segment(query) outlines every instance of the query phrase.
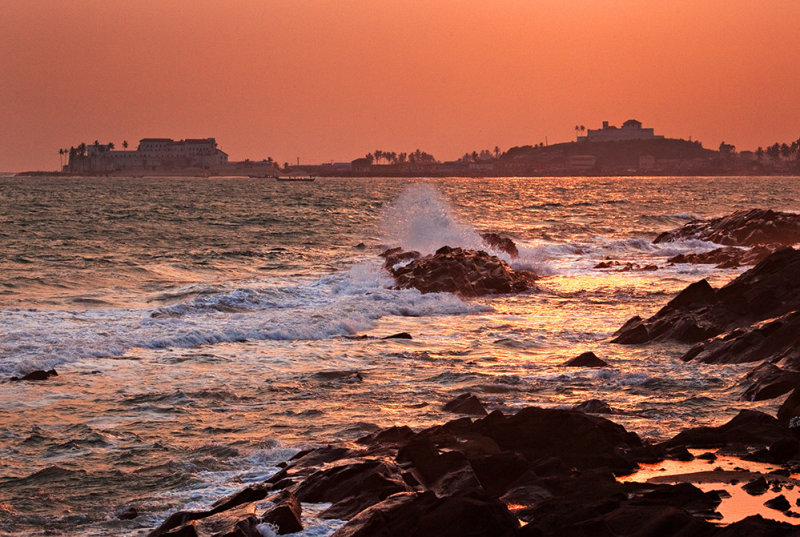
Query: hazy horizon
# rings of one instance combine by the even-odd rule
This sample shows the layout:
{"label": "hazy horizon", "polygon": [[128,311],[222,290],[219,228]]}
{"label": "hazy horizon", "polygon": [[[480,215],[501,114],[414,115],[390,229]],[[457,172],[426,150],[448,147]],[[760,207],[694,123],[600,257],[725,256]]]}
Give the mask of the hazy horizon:
{"label": "hazy horizon", "polygon": [[442,160],[451,160],[473,150],[575,140],[575,124],[597,129],[604,120],[617,125],[633,117],[665,137],[700,140],[706,147],[716,148],[722,140],[744,150],[799,138],[800,111],[794,94],[798,83],[800,3],[782,0],[767,6],[751,0],[647,2],[636,1],[574,2],[504,0],[490,4],[471,1],[440,0],[418,5],[392,0],[377,3],[291,2],[243,0],[232,6],[204,1],[166,0],[157,4],[91,0],[76,5],[47,0],[33,3],[0,0],[0,60],[5,76],[0,88],[0,170],[57,169],[59,148],[94,141],[136,144],[141,137],[214,137],[232,160],[274,158],[278,163],[348,161],[378,149],[401,152],[419,148]]}

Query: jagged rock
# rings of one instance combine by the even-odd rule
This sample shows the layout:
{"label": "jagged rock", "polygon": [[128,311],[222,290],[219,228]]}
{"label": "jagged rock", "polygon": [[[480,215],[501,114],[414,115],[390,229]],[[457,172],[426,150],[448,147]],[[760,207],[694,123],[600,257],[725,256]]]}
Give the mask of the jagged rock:
{"label": "jagged rock", "polygon": [[751,481],[744,485],[743,485],[742,489],[746,491],[749,495],[762,495],[770,488],[764,477],[762,476]]}
{"label": "jagged rock", "polygon": [[125,509],[121,511],[116,514],[116,518],[120,520],[131,520],[136,518],[140,515],[138,511],[134,506],[130,506]]}
{"label": "jagged rock", "polygon": [[787,499],[782,495],[780,495],[764,503],[765,506],[776,510],[782,511],[786,511],[790,509],[791,505]]}
{"label": "jagged rock", "polygon": [[410,340],[413,339],[411,335],[407,332],[400,332],[402,333],[398,333],[383,337],[382,339],[406,339]]}
{"label": "jagged rock", "polygon": [[796,418],[800,415],[800,389],[795,389],[781,405],[778,410],[777,414],[778,422],[784,426],[799,430],[800,424]]}
{"label": "jagged rock", "polygon": [[[783,370],[771,363],[764,362],[752,370],[744,377],[744,381],[750,383],[750,385],[741,397],[742,400],[751,401],[755,401],[771,399],[787,393],[800,386],[800,372]],[[767,354],[764,358],[770,357]]]}
{"label": "jagged rock", "polygon": [[616,272],[648,271],[653,271],[658,270],[658,266],[653,264],[643,265],[635,264],[637,263],[627,262],[623,263],[615,260],[608,260],[597,264],[592,268],[597,269],[609,269],[613,268]]}
{"label": "jagged rock", "polygon": [[321,515],[326,518],[349,518],[370,505],[383,500],[394,493],[411,490],[402,478],[400,468],[388,461],[374,460],[365,460],[326,468],[313,473],[300,483],[293,491],[296,497],[303,502],[329,502],[334,504]]}
{"label": "jagged rock", "polygon": [[[697,343],[727,331],[741,328],[800,309],[800,278],[796,278],[800,271],[800,251],[789,248],[774,252],[757,265],[718,290],[714,290],[705,279],[688,286],[653,316],[646,320],[635,317],[627,322],[615,335],[614,343],[631,344],[671,339],[684,342]],[[684,359],[690,359],[699,354],[702,349],[692,349]]]}
{"label": "jagged rock", "polygon": [[630,451],[643,445],[637,435],[628,432],[622,427],[604,418],[572,410],[548,409],[528,407],[511,416],[507,417],[496,411],[486,417],[473,423],[475,431],[494,440],[501,449],[517,451],[532,460],[548,457],[556,457],[579,468],[607,466],[621,473],[630,472],[635,466]]}
{"label": "jagged rock", "polygon": [[482,233],[481,237],[486,245],[496,250],[508,253],[513,259],[519,256],[518,250],[514,242],[510,238],[501,236],[495,233]]}
{"label": "jagged rock", "polygon": [[465,393],[458,396],[454,399],[448,402],[443,406],[443,410],[455,413],[482,416],[486,416],[488,414],[485,408],[479,399],[471,393]]}
{"label": "jagged rock", "polygon": [[23,377],[12,376],[9,380],[13,382],[20,381],[42,381],[54,376],[59,376],[55,369],[51,369],[49,370],[36,370],[28,373],[22,376]]}
{"label": "jagged rock", "polygon": [[404,251],[399,247],[388,249],[378,255],[385,258],[384,264],[384,268],[390,272],[392,272],[397,264],[415,260],[421,257],[420,253],[416,251]]}
{"label": "jagged rock", "polygon": [[615,411],[604,401],[596,399],[592,399],[573,406],[571,409],[587,413],[598,414],[611,414]]}
{"label": "jagged rock", "polygon": [[605,361],[599,358],[592,352],[588,351],[583,353],[576,357],[569,360],[563,364],[563,366],[570,367],[606,367],[609,365]]}
{"label": "jagged rock", "polygon": [[[734,329],[727,333],[697,344],[681,358],[685,361],[693,360],[705,363],[741,363],[768,360],[776,363],[780,362],[791,370],[800,370],[800,310],[794,310],[782,316],[761,322],[757,322],[748,327]],[[785,381],[789,381],[793,373],[788,371],[783,376]],[[794,386],[790,386],[773,397],[788,391]]]}
{"label": "jagged rock", "polygon": [[664,446],[669,447],[678,445],[697,448],[710,448],[724,446],[737,446],[758,445],[767,446],[779,440],[793,437],[792,433],[778,422],[776,418],[755,410],[741,410],[736,416],[726,423],[718,427],[702,427],[684,430],[671,439],[664,442]]}
{"label": "jagged rock", "polygon": [[359,514],[334,533],[332,537],[381,537],[400,536],[427,537],[456,537],[475,536],[514,537],[518,535],[519,523],[502,502],[479,490],[471,490],[440,499],[430,492],[419,494],[403,494],[393,496]]}
{"label": "jagged rock", "polygon": [[758,245],[748,250],[733,246],[720,248],[707,252],[680,254],[668,259],[668,263],[707,264],[713,264],[718,268],[735,268],[744,265],[754,265],[760,262],[770,254],[777,250],[778,246],[766,246]]}
{"label": "jagged rock", "polygon": [[436,251],[433,255],[417,258],[403,266],[389,265],[389,259],[402,253],[388,255],[385,266],[395,280],[397,287],[402,289],[415,288],[424,293],[437,292],[449,292],[465,296],[480,296],[490,294],[520,292],[530,289],[536,277],[533,273],[525,271],[515,271],[503,261],[482,251],[467,250],[460,248],[452,248],[445,246]]}
{"label": "jagged rock", "polygon": [[773,520],[768,520],[759,515],[754,515],[720,529],[713,535],[716,537],[797,537],[797,528],[793,525]]}
{"label": "jagged rock", "polygon": [[761,209],[753,209],[744,211],[738,211],[728,216],[707,220],[698,220],[690,222],[678,229],[660,234],[653,242],[657,243],[672,241],[679,239],[697,239],[729,246],[750,246],[774,244],[790,246],[800,242],[800,215]]}
{"label": "jagged rock", "polygon": [[276,527],[279,535],[298,532],[303,530],[303,526],[301,520],[302,509],[300,503],[294,495],[289,491],[284,491],[274,498],[275,505],[267,509],[262,515],[262,520]]}

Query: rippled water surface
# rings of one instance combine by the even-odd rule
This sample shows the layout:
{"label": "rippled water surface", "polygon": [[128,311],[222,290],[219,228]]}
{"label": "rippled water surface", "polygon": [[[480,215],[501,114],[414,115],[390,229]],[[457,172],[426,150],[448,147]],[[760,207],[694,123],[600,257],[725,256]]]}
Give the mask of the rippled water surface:
{"label": "rippled water surface", "polygon": [[[738,380],[747,367],[680,363],[681,345],[620,346],[608,344],[609,336],[633,314],[651,315],[682,287],[703,277],[720,286],[739,273],[705,266],[667,265],[667,257],[715,247],[698,241],[652,245],[655,235],[691,220],[754,207],[800,212],[799,178],[522,178],[417,180],[320,178],[314,183],[281,183],[261,179],[123,178],[2,178],[0,192],[0,380],[35,369],[55,367],[60,375],[43,383],[0,383],[0,534],[143,535],[173,509],[202,506],[275,471],[274,465],[305,445],[357,437],[394,422],[420,426],[445,421],[440,405],[462,391],[474,392],[491,407],[511,410],[525,405],[568,406],[597,397],[623,412],[614,419],[643,436],[662,438],[690,425],[717,423],[754,404],[740,402]],[[430,252],[443,245],[480,247],[479,231],[508,233],[522,253],[511,265],[540,273],[538,290],[520,295],[463,300],[450,295],[393,290],[376,254],[389,245]],[[612,365],[602,369],[563,369],[562,362],[590,349]],[[605,258],[660,267],[656,272],[616,272],[592,268]],[[143,514],[133,521],[119,521],[114,514],[133,505]],[[378,339],[402,330],[413,334],[413,340]]]}

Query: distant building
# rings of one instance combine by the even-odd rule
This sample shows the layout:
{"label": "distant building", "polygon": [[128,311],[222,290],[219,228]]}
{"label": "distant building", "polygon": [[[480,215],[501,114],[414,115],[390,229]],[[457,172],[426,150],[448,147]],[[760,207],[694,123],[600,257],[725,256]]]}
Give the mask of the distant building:
{"label": "distant building", "polygon": [[113,150],[113,144],[94,144],[86,146],[86,152],[70,151],[69,162],[65,168],[69,171],[86,171],[107,172],[125,170],[145,170],[154,171],[187,168],[216,169],[228,163],[228,155],[219,149],[214,138],[175,140],[167,138],[146,138],[140,141],[137,150]]}
{"label": "distant building", "polygon": [[635,140],[658,139],[663,139],[663,135],[654,135],[654,128],[642,128],[642,123],[634,119],[631,119],[624,122],[621,128],[611,125],[610,126],[608,121],[603,121],[601,129],[588,129],[586,136],[579,136],[577,140],[581,142],[587,141],[590,142],[623,141]]}
{"label": "distant building", "polygon": [[568,157],[567,164],[568,169],[573,172],[589,172],[595,168],[597,161],[597,157],[593,155],[575,155]]}

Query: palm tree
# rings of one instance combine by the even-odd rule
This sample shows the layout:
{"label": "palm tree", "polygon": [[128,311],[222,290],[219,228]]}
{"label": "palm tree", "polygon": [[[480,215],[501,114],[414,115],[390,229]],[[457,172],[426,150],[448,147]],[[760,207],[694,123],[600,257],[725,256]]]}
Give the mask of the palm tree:
{"label": "palm tree", "polygon": [[499,146],[495,146],[494,151],[494,155],[497,160],[499,158],[500,150]]}
{"label": "palm tree", "polygon": [[113,142],[110,142],[108,145],[108,150],[110,151],[114,149],[115,145]]}
{"label": "palm tree", "polygon": [[127,140],[123,140],[123,143],[122,144],[124,149],[127,149],[128,148],[128,144]]}

